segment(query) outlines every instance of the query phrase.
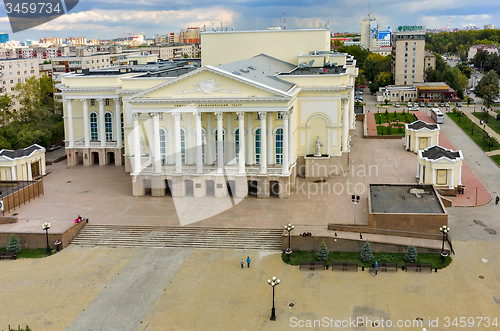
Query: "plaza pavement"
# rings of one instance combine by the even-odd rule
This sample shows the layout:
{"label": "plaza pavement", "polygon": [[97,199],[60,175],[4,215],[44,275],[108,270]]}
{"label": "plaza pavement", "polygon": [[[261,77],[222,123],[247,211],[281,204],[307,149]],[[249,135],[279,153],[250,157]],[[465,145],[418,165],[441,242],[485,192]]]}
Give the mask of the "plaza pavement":
{"label": "plaza pavement", "polygon": [[[320,320],[325,317],[334,321],[367,318],[373,321],[382,319],[415,321],[419,316],[426,323],[438,319],[439,327],[425,327],[429,330],[447,330],[444,326],[445,318],[466,317],[497,317],[500,301],[500,267],[498,253],[500,243],[455,241],[456,254],[450,266],[437,272],[381,272],[373,278],[368,271],[311,271],[284,264],[278,252],[230,250],[198,250],[163,248],[105,248],[72,246],[50,257],[34,260],[0,261],[0,297],[9,299],[0,301],[0,329],[12,325],[28,325],[35,331],[84,330],[120,331],[207,330],[295,330],[293,320]],[[272,304],[272,290],[266,281],[275,275],[282,281],[276,288],[276,321],[269,321]],[[252,260],[251,267],[242,269],[238,261],[248,255]],[[417,326],[397,328],[376,328],[380,330],[423,330]],[[462,330],[489,330],[475,321],[474,327],[458,328]],[[366,326],[355,328],[350,325],[344,330],[369,330]]]}

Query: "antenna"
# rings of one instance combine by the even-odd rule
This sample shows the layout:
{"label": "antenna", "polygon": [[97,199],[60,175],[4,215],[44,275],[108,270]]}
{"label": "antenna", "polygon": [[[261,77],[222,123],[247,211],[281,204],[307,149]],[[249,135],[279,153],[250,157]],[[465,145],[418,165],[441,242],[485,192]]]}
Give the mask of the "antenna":
{"label": "antenna", "polygon": [[282,29],[286,30],[286,11],[284,11],[284,28]]}

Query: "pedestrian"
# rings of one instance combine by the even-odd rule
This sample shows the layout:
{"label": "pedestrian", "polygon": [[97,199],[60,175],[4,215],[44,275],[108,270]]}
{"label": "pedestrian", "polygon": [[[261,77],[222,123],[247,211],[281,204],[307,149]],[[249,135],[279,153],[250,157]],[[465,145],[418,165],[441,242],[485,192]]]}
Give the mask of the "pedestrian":
{"label": "pedestrian", "polygon": [[483,121],[481,119],[480,121],[480,125],[483,125]]}
{"label": "pedestrian", "polygon": [[497,206],[500,200],[500,197],[498,196],[496,196],[495,203]]}
{"label": "pedestrian", "polygon": [[363,238],[362,237],[362,233],[360,233],[360,237],[361,241]]}
{"label": "pedestrian", "polygon": [[245,267],[244,266],[244,260],[242,257],[241,262],[241,268]]}
{"label": "pedestrian", "polygon": [[248,255],[246,262],[247,260],[247,265],[249,269],[250,265],[251,260]]}
{"label": "pedestrian", "polygon": [[377,275],[378,269],[378,263],[376,260],[374,264],[375,266],[375,275]]}

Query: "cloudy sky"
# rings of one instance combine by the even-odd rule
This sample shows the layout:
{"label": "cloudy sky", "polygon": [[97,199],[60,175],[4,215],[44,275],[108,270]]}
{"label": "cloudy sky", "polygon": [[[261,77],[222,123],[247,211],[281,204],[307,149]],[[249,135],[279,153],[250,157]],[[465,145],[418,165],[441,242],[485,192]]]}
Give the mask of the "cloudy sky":
{"label": "cloudy sky", "polygon": [[[84,36],[88,38],[109,39],[142,33],[149,38],[156,34],[165,34],[171,32],[177,32],[182,28],[205,25],[208,29],[214,26],[240,30],[248,30],[265,29],[269,26],[283,25],[283,15],[286,11],[286,29],[299,28],[309,28],[329,23],[330,29],[334,32],[359,32],[361,22],[369,12],[368,0],[332,1],[312,1],[296,0],[292,1],[236,0],[229,1],[213,0],[198,1],[186,0],[161,1],[157,0],[81,0],[71,12],[43,25],[13,34],[3,5],[0,9],[0,32],[10,33],[10,39],[22,41],[29,39],[37,40],[41,37],[59,36],[64,38],[71,36]],[[493,24],[500,29],[500,1],[486,0],[465,1],[461,0],[372,0],[370,8],[380,27],[393,29],[400,25],[425,25],[429,28],[438,28],[445,27],[449,18],[451,28],[461,28],[463,24],[474,24],[481,28],[486,24]]]}

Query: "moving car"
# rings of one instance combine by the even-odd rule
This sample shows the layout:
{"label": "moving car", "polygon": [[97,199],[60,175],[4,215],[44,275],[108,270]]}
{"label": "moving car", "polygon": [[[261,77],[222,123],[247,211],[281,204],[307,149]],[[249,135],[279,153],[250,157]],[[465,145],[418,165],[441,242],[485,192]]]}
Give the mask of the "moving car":
{"label": "moving car", "polygon": [[413,106],[411,102],[408,102],[407,105],[407,107],[412,107]]}
{"label": "moving car", "polygon": [[47,149],[47,151],[53,151],[58,149],[62,147],[61,144],[52,144],[54,145],[50,145]]}
{"label": "moving car", "polygon": [[445,102],[444,105],[445,107],[449,107],[449,103],[447,102]]}
{"label": "moving car", "polygon": [[410,106],[409,111],[417,111],[420,109],[417,107],[411,107]]}
{"label": "moving car", "polygon": [[457,102],[456,105],[458,107],[462,107],[462,106],[461,102]]}

